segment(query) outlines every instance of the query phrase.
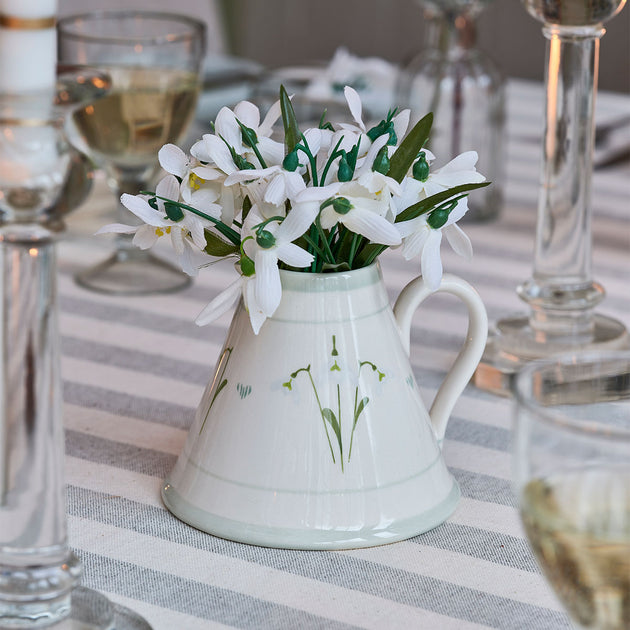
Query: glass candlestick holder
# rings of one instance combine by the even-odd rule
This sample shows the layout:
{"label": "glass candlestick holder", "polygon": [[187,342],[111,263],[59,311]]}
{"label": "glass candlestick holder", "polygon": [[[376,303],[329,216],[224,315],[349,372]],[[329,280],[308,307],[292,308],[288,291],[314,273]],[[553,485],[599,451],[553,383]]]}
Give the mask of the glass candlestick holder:
{"label": "glass candlestick holder", "polygon": [[476,23],[478,15],[491,0],[417,0],[424,10],[426,36],[424,49],[401,70],[397,90],[397,102],[412,110],[412,124],[428,111],[433,112],[434,121],[428,147],[437,157],[439,166],[465,151],[474,150],[479,154],[478,169],[493,185],[469,194],[469,210],[465,217],[466,221],[486,221],[496,218],[502,206],[504,170],[504,129],[505,113],[503,76],[492,59],[477,47]]}
{"label": "glass candlestick holder", "polygon": [[[72,167],[72,155],[58,121],[0,117],[0,289],[2,293],[0,308],[0,628],[50,628],[56,630],[150,630],[150,626],[133,612],[110,603],[108,599],[95,591],[79,586],[83,566],[67,544],[63,463],[62,395],[56,293],[56,240],[60,217],[51,211],[62,194]],[[49,226],[48,220],[55,222],[55,230]]]}
{"label": "glass candlestick holder", "polygon": [[527,361],[572,351],[620,349],[628,345],[628,335],[623,323],[594,311],[605,295],[604,288],[593,280],[591,267],[592,217],[591,194],[592,160],[594,140],[594,116],[600,39],[605,32],[602,24],[623,8],[625,0],[585,3],[572,0],[524,0],[525,6],[532,15],[544,23],[543,32],[546,39],[546,124],[543,143],[543,156],[532,277],[517,288],[517,294],[529,307],[529,311],[498,320],[490,336],[485,355],[472,380],[478,387],[501,394],[509,394],[512,375]]}

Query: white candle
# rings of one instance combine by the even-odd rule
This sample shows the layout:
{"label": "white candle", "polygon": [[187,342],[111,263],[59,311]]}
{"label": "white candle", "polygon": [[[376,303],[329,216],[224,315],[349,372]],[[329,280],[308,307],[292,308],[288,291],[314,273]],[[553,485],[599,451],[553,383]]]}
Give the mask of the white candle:
{"label": "white candle", "polygon": [[52,89],[55,85],[56,75],[56,32],[55,28],[37,30],[21,30],[0,28],[0,93],[6,93],[17,94],[27,92]]}
{"label": "white candle", "polygon": [[17,94],[54,89],[56,76],[56,38],[55,19],[57,8],[57,0],[0,0],[0,94]]}
{"label": "white candle", "polygon": [[57,0],[0,0],[0,14],[7,16],[31,19],[50,17],[55,16],[57,12]]}

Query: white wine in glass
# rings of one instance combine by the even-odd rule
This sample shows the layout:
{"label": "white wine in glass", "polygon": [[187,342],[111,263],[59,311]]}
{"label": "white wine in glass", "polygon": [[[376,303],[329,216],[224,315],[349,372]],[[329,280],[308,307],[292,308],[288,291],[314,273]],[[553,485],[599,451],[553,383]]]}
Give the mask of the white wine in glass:
{"label": "white wine in glass", "polygon": [[573,356],[533,363],[518,374],[515,381],[516,417],[516,482],[523,525],[536,559],[556,594],[578,627],[599,630],[622,630],[630,627],[630,352]]}
{"label": "white wine in glass", "polygon": [[[199,90],[199,72],[205,49],[205,26],[197,20],[173,14],[138,11],[106,11],[63,18],[58,24],[59,58],[62,63],[90,66],[108,74],[112,87],[106,96],[74,111],[69,120],[70,136],[106,173],[109,186],[119,200],[121,193],[136,194],[150,189],[159,170],[157,155],[163,144],[180,142],[193,119]],[[106,293],[125,294],[155,293],[176,290],[187,285],[190,279],[180,270],[145,251],[133,247],[129,235],[119,234],[116,238],[117,249],[111,257],[93,268],[80,272],[75,279],[83,286]],[[132,223],[136,218],[119,204],[121,223]]]}

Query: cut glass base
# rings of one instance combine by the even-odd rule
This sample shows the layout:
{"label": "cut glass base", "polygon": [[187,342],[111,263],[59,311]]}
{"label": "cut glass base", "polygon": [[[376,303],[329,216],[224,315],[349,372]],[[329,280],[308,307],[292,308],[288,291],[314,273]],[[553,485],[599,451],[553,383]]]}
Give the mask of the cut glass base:
{"label": "cut glass base", "polygon": [[141,617],[136,613],[125,607],[112,603],[103,595],[94,590],[78,586],[51,611],[49,602],[43,601],[39,604],[35,603],[16,605],[12,613],[8,610],[4,610],[0,620],[0,629],[33,629],[68,630],[152,630],[151,626]]}
{"label": "cut glass base", "polygon": [[511,383],[514,375],[526,362],[555,355],[573,352],[616,350],[628,347],[629,343],[628,332],[622,323],[609,317],[597,314],[593,318],[592,334],[587,337],[576,338],[569,335],[548,335],[532,329],[529,324],[529,318],[525,315],[517,315],[499,320],[494,331],[490,333],[483,357],[472,379],[472,383],[480,389],[504,396],[511,396]]}

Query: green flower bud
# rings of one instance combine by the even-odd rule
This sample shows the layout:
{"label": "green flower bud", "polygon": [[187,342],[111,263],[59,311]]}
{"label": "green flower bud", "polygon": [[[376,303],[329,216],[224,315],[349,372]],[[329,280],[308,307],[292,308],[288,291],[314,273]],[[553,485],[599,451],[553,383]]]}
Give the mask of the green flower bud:
{"label": "green flower bud", "polygon": [[258,144],[258,139],[255,131],[251,128],[247,127],[237,120],[238,123],[241,130],[243,144],[251,148]]}
{"label": "green flower bud", "polygon": [[354,168],[351,167],[348,162],[348,159],[344,151],[340,159],[338,173],[338,180],[341,182],[346,182],[351,181],[354,173]]}
{"label": "green flower bud", "polygon": [[256,167],[244,158],[234,152],[233,155],[233,160],[238,170],[252,170],[256,168]]}
{"label": "green flower bud", "polygon": [[241,270],[244,276],[248,277],[253,276],[255,272],[255,268],[254,261],[246,255],[242,254],[240,261]]}
{"label": "green flower bud", "polygon": [[177,222],[181,221],[184,217],[184,213],[182,209],[177,205],[173,203],[165,202],[165,209],[166,217],[172,221]]}
{"label": "green flower bud", "polygon": [[263,249],[270,249],[276,244],[276,240],[273,234],[267,230],[262,229],[258,232],[256,236],[256,243]]}
{"label": "green flower bud", "polygon": [[344,215],[348,213],[353,207],[351,203],[347,198],[343,197],[338,197],[333,200],[332,205],[334,210],[339,214]]}
{"label": "green flower bud", "polygon": [[378,137],[379,137],[388,133],[389,137],[387,144],[393,146],[395,146],[397,142],[397,136],[394,129],[393,121],[389,120],[382,120],[379,124],[367,131],[367,135],[373,143]]}
{"label": "green flower bud", "polygon": [[389,171],[390,166],[390,162],[388,154],[387,146],[381,148],[376,157],[372,166],[372,171],[380,173],[386,175]]}
{"label": "green flower bud", "polygon": [[413,177],[417,180],[423,182],[427,181],[429,174],[429,165],[426,159],[426,155],[423,150],[419,155],[418,160],[414,163],[412,171]]}
{"label": "green flower bud", "polygon": [[287,154],[284,159],[282,165],[284,169],[291,172],[295,172],[299,165],[299,161],[297,151],[294,150]]}
{"label": "green flower bud", "polygon": [[444,226],[447,221],[450,214],[453,208],[448,206],[446,207],[439,207],[432,211],[429,215],[427,219],[427,223],[430,227],[434,229],[438,229]]}

